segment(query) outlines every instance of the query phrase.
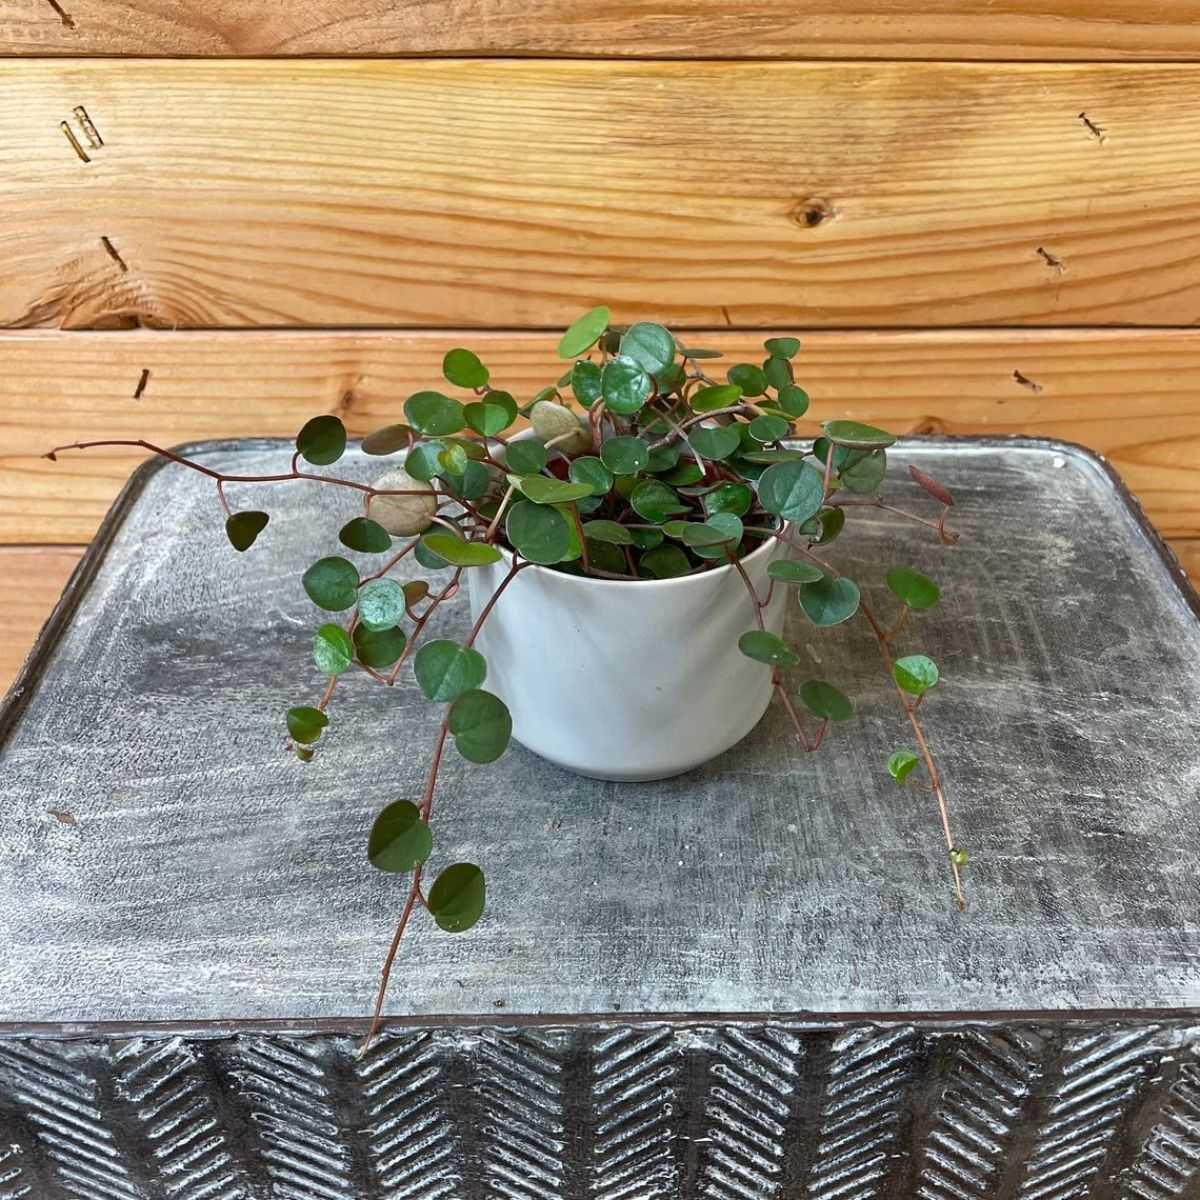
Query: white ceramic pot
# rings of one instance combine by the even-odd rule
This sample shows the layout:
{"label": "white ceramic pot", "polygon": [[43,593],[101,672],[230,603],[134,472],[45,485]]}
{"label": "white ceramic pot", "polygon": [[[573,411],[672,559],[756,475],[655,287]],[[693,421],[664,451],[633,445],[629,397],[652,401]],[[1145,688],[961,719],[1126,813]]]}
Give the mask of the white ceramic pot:
{"label": "white ceramic pot", "polygon": [[[626,581],[586,578],[536,566],[525,567],[511,582],[488,617],[477,643],[489,666],[485,687],[506,701],[513,719],[514,736],[527,748],[559,766],[593,778],[627,781],[667,778],[698,766],[740,742],[761,719],[771,699],[771,668],[742,655],[736,645],[741,634],[755,627],[752,603],[735,568],[730,565],[679,579]],[[472,614],[477,617],[511,567],[508,553],[501,562],[467,571]],[[785,544],[771,538],[741,562],[760,596],[768,594],[768,563],[787,554]],[[784,620],[786,587],[778,586],[763,617],[768,629],[780,634]]]}

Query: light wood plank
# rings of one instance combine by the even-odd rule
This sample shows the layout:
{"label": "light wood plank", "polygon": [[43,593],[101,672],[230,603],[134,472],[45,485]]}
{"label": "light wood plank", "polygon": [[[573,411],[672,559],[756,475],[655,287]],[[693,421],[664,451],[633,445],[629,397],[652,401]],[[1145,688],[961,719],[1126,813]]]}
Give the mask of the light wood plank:
{"label": "light wood plank", "polygon": [[[477,325],[556,326],[603,298],[633,317],[654,315],[682,326],[917,327],[932,324],[1193,324],[1200,310],[1200,66],[382,61],[181,61],[29,60],[8,62],[0,98],[0,195],[7,231],[0,243],[0,324],[27,326]],[[105,145],[92,149],[73,110],[82,104]],[[90,162],[81,162],[59,125],[66,119]]]}
{"label": "light wood plank", "polygon": [[[165,446],[200,438],[293,434],[308,417],[322,411],[340,412],[356,435],[396,419],[406,395],[440,383],[440,357],[455,344],[473,346],[490,365],[496,383],[526,398],[559,374],[554,334],[470,331],[406,333],[161,333],[146,331],[99,334],[35,332],[0,335],[0,423],[6,431],[0,454],[0,542],[86,542],[140,455],[123,450],[64,454],[56,464],[37,457],[53,443],[105,437],[143,437]],[[808,429],[821,419],[855,416],[899,431],[1005,433],[1058,437],[1091,446],[1110,457],[1160,528],[1169,536],[1200,537],[1200,331],[811,332],[797,362],[798,376],[813,396]],[[761,356],[761,334],[709,331],[692,339],[726,351],[730,361]],[[134,398],[144,370],[150,372],[139,398]]]}
{"label": "light wood plank", "polygon": [[1196,589],[1200,589],[1200,540],[1192,539],[1175,539],[1170,545]]}
{"label": "light wood plank", "polygon": [[844,57],[1003,59],[1186,59],[1200,55],[1200,6],[1193,0],[865,0],[827,0],[797,5],[793,0],[619,0],[601,5],[577,0],[438,0],[327,0],[267,5],[261,0],[24,0],[0,0],[0,53],[58,55],[408,55],[471,54],[668,57]]}
{"label": "light wood plank", "polygon": [[8,689],[83,552],[84,547],[22,547],[0,546],[0,696]]}

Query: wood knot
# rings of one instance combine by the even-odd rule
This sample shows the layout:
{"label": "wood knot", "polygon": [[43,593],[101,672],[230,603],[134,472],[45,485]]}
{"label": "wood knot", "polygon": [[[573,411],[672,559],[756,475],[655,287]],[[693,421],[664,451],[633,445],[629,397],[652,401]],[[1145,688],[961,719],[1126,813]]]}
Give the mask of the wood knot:
{"label": "wood knot", "polygon": [[793,223],[802,228],[815,228],[838,215],[837,210],[825,200],[819,197],[809,197],[800,201],[793,209],[790,216]]}
{"label": "wood knot", "polygon": [[942,435],[948,433],[948,426],[943,420],[935,416],[922,416],[904,432],[911,435],[927,435],[931,434]]}

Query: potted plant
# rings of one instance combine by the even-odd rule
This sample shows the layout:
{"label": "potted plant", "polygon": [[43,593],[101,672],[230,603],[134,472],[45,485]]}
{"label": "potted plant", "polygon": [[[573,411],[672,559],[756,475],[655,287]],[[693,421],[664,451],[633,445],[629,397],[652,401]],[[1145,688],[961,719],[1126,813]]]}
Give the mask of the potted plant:
{"label": "potted plant", "polygon": [[[325,554],[305,569],[302,587],[328,618],[315,631],[312,658],[327,682],[317,698],[287,711],[288,748],[307,763],[330,726],[329,708],[339,679],[352,670],[390,688],[406,669],[439,713],[424,793],[392,801],[376,818],[366,849],[371,864],[407,877],[407,890],[383,971],[372,1030],[379,1020],[391,965],[414,912],[424,907],[444,931],[468,930],[484,912],[485,880],[477,864],[450,862],[426,884],[439,767],[450,743],[468,761],[487,764],[503,754],[511,738],[567,769],[618,781],[658,778],[688,770],[732,746],[754,727],[775,695],[803,750],[817,750],[830,725],[851,717],[853,704],[832,681],[813,677],[794,690],[784,674],[802,659],[782,638],[786,606],[796,602],[811,624],[830,627],[859,616],[870,625],[913,738],[885,764],[893,780],[927,789],[939,812],[957,903],[965,905],[960,876],[967,857],[953,837],[942,784],[919,718],[923,696],[939,679],[928,656],[892,652],[910,614],[938,603],[938,586],[903,563],[885,573],[895,612],[877,613],[821,553],[862,505],[924,524],[946,545],[954,542],[945,522],[954,500],[937,482],[910,466],[910,480],[932,507],[927,516],[880,499],[892,434],[855,421],[827,420],[813,445],[793,441],[810,399],[794,379],[795,337],[768,337],[762,363],[736,363],[719,380],[710,374],[713,351],[689,347],[659,323],[612,326],[608,308],[598,306],[575,321],[559,341],[566,373],[523,404],[493,383],[487,366],[467,348],[451,349],[443,360],[445,380],[467,398],[420,390],[404,401],[404,421],[369,434],[360,448],[392,463],[370,484],[324,472],[346,452],[347,433],[337,416],[316,416],[300,430],[290,471],[275,476],[231,477],[147,442],[80,442],[48,453],[99,445],[136,445],[212,477],[233,549],[246,552],[268,525],[268,513],[238,508],[227,493],[239,483],[314,480],[360,493],[364,510],[339,531],[344,553]],[[474,623],[462,641],[437,636],[435,617],[466,581]]]}

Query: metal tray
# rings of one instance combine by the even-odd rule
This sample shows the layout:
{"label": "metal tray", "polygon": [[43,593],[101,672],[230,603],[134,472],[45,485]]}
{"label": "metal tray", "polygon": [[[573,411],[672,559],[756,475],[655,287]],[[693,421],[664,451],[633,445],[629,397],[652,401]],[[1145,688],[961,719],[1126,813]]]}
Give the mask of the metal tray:
{"label": "metal tray", "polygon": [[[818,670],[848,685],[860,710],[815,756],[799,753],[774,707],[750,738],[706,768],[664,783],[613,785],[567,775],[516,746],[489,768],[449,759],[437,802],[438,846],[487,870],[489,914],[465,937],[414,927],[394,975],[391,1031],[365,1061],[353,1055],[402,891],[366,864],[362,847],[374,811],[422,782],[437,716],[409,684],[386,693],[364,677],[339,687],[335,731],[309,766],[282,753],[282,711],[320,690],[306,647],[317,618],[298,577],[356,507],[353,498],[305,484],[239,487],[237,504],[269,508],[273,522],[250,554],[229,550],[209,481],[152,463],[135,474],[79,568],[0,715],[0,1195],[173,1196],[775,1196],[1109,1195],[1145,1177],[1137,1196],[1195,1195],[1196,1164],[1161,1147],[1200,1145],[1200,601],[1111,468],[1085,450],[1045,440],[929,438],[896,447],[893,494],[904,495],[907,462],[932,472],[955,492],[959,546],[941,548],[919,528],[864,509],[833,556],[872,591],[892,563],[917,565],[942,583],[944,603],[914,622],[903,648],[932,653],[945,678],[924,709],[963,843],[972,850],[966,915],[951,903],[936,812],[923,795],[890,782],[883,764],[908,739],[867,630],[795,628]],[[170,1190],[186,1173],[155,1088],[189,1087],[229,1179],[224,1191]],[[187,452],[239,474],[286,469],[291,447],[273,441],[200,444]],[[405,1130],[451,1149],[408,1158],[389,1144]],[[43,1190],[5,1193],[5,1143],[16,1165]],[[378,466],[353,451],[339,469],[367,479]],[[446,619],[461,629],[465,600]]]}

